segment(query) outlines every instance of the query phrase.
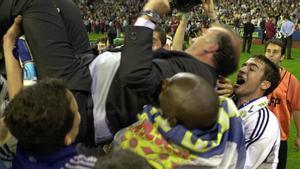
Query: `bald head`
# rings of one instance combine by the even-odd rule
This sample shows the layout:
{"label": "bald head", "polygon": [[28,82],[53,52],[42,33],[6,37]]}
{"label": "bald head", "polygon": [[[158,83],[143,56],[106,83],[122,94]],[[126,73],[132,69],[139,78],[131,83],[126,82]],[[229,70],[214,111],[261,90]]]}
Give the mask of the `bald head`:
{"label": "bald head", "polygon": [[227,76],[232,73],[237,69],[239,61],[240,55],[240,39],[238,35],[228,27],[224,26],[215,26],[210,28],[201,36],[197,38],[196,42],[189,47],[186,51],[188,53],[199,59],[199,60],[208,64],[216,68],[218,74],[223,76]]}
{"label": "bald head", "polygon": [[169,119],[170,123],[174,125],[178,123],[184,126],[189,129],[193,129],[196,128],[201,129],[205,129],[209,127],[216,122],[218,116],[219,102],[218,97],[215,91],[211,85],[207,81],[200,77],[196,75],[189,73],[179,73],[163,82],[162,91],[159,98],[161,108],[164,115]]}

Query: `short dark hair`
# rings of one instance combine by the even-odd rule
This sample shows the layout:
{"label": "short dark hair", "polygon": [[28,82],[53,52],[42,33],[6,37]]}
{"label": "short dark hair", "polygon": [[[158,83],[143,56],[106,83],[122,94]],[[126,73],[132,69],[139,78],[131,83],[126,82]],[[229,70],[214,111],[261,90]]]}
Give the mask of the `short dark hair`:
{"label": "short dark hair", "polygon": [[281,41],[283,40],[277,39],[271,39],[267,41],[265,47],[265,53],[266,51],[266,50],[269,44],[273,44],[277,45],[281,47],[281,56],[285,54],[285,46],[283,42]]}
{"label": "short dark hair", "polygon": [[[232,73],[237,70],[239,61],[239,51],[238,53],[233,42],[233,37],[231,37],[231,35],[227,33],[222,31],[216,36],[216,40],[218,44],[219,48],[218,49],[214,54],[214,58],[215,62],[217,65],[216,67],[218,74],[226,77]],[[230,32],[231,34],[235,36],[236,34],[230,28],[223,26],[221,27],[224,28]]]}
{"label": "short dark hair", "polygon": [[146,159],[145,159],[140,156],[128,150],[127,150],[118,149],[114,150],[105,156],[98,158],[97,162],[95,166],[95,169],[151,169],[152,167],[147,163]]}
{"label": "short dark hair", "polygon": [[103,38],[98,39],[97,44],[100,42],[103,43],[107,43],[107,37],[103,37]]}
{"label": "short dark hair", "polygon": [[5,123],[12,134],[16,137],[19,142],[19,145],[25,150],[35,154],[49,154],[54,152],[64,146],[64,140],[65,136],[71,129],[73,125],[74,114],[70,109],[70,105],[71,101],[67,94],[67,89],[65,84],[61,81],[52,79],[41,81],[34,85],[26,88],[19,92],[11,101],[5,111]]}
{"label": "short dark hair", "polygon": [[269,81],[271,84],[271,86],[265,91],[264,96],[266,96],[272,92],[278,85],[280,81],[280,76],[279,67],[271,61],[266,57],[263,55],[254,55],[250,57],[258,60],[264,63],[265,67],[264,71],[264,75],[262,79],[263,80]]}
{"label": "short dark hair", "polygon": [[159,39],[161,42],[162,48],[166,43],[166,32],[161,28],[163,27],[161,27],[157,25],[156,24],[154,31],[155,33],[156,31],[159,35]]}

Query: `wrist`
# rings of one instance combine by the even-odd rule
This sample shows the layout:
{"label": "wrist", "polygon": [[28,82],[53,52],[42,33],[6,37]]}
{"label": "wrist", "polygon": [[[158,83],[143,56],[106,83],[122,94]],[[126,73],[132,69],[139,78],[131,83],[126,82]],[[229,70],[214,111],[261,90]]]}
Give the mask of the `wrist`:
{"label": "wrist", "polygon": [[140,17],[141,17],[152,22],[156,24],[156,23],[160,23],[160,21],[161,19],[159,14],[155,11],[150,9],[148,10],[145,9],[140,12]]}
{"label": "wrist", "polygon": [[208,16],[210,20],[211,23],[218,22],[218,18],[217,15],[210,15],[212,16]]}
{"label": "wrist", "polygon": [[182,14],[182,15],[181,19],[185,21],[188,21],[190,19],[190,15],[188,14]]}
{"label": "wrist", "polygon": [[161,18],[163,15],[159,10],[158,11],[156,7],[150,4],[148,5],[146,4],[142,10],[143,11],[155,11]]}
{"label": "wrist", "polygon": [[208,13],[207,16],[211,19],[216,19],[217,18],[217,14],[215,12],[213,13]]}
{"label": "wrist", "polygon": [[3,40],[3,50],[13,50],[15,47],[15,43],[13,41]]}
{"label": "wrist", "polygon": [[9,35],[10,34],[5,34],[3,37],[3,47],[7,47],[5,48],[9,47],[13,47],[14,49],[17,37]]}

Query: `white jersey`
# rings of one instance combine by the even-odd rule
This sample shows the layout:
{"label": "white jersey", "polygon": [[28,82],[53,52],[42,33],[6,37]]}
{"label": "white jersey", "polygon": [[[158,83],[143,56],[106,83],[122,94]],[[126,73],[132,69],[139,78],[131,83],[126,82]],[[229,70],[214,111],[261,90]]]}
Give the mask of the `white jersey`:
{"label": "white jersey", "polygon": [[275,115],[267,108],[268,104],[268,100],[267,97],[261,97],[261,98],[254,100],[239,108],[245,129],[246,147],[246,161],[244,169],[257,169],[255,168],[264,169],[276,169],[278,162],[278,155],[280,143],[280,130],[278,121]]}

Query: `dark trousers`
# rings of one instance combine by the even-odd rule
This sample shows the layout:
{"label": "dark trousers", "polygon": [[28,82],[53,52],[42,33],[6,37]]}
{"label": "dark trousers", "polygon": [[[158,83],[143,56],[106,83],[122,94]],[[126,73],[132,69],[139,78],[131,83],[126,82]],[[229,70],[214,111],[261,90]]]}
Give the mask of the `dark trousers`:
{"label": "dark trousers", "polygon": [[95,143],[94,134],[94,130],[93,111],[93,101],[90,93],[89,92],[77,91],[72,90],[72,92],[78,104],[78,110],[81,116],[81,122],[79,128],[79,133],[77,137],[77,141],[80,142],[81,142],[87,145],[94,145]]}
{"label": "dark trousers", "polygon": [[247,45],[247,52],[250,52],[251,47],[252,43],[252,36],[248,37],[243,37],[243,46],[242,51],[244,52],[246,48]]}
{"label": "dark trousers", "polygon": [[289,37],[283,38],[283,42],[286,48],[286,55],[287,59],[291,59],[292,58],[291,55],[292,45],[293,39],[292,41],[292,36],[287,36]]}
{"label": "dark trousers", "polygon": [[279,162],[277,168],[278,169],[284,169],[286,168],[287,156],[287,152],[288,148],[287,141],[281,141],[280,144],[279,155],[278,159],[279,157]]}
{"label": "dark trousers", "polygon": [[261,37],[262,35],[261,40],[261,44],[263,44],[267,41],[266,36],[265,30],[262,30],[262,32]]}
{"label": "dark trousers", "polygon": [[81,18],[78,7],[70,0],[23,0],[21,1],[15,1],[15,4],[11,8],[12,18],[18,14],[22,14],[22,27],[23,29],[37,68],[38,78],[42,79],[46,77],[59,78],[64,80],[70,89],[89,91],[90,90],[91,80],[88,64],[92,61],[93,57],[84,54],[91,53],[88,37],[86,30]]}

